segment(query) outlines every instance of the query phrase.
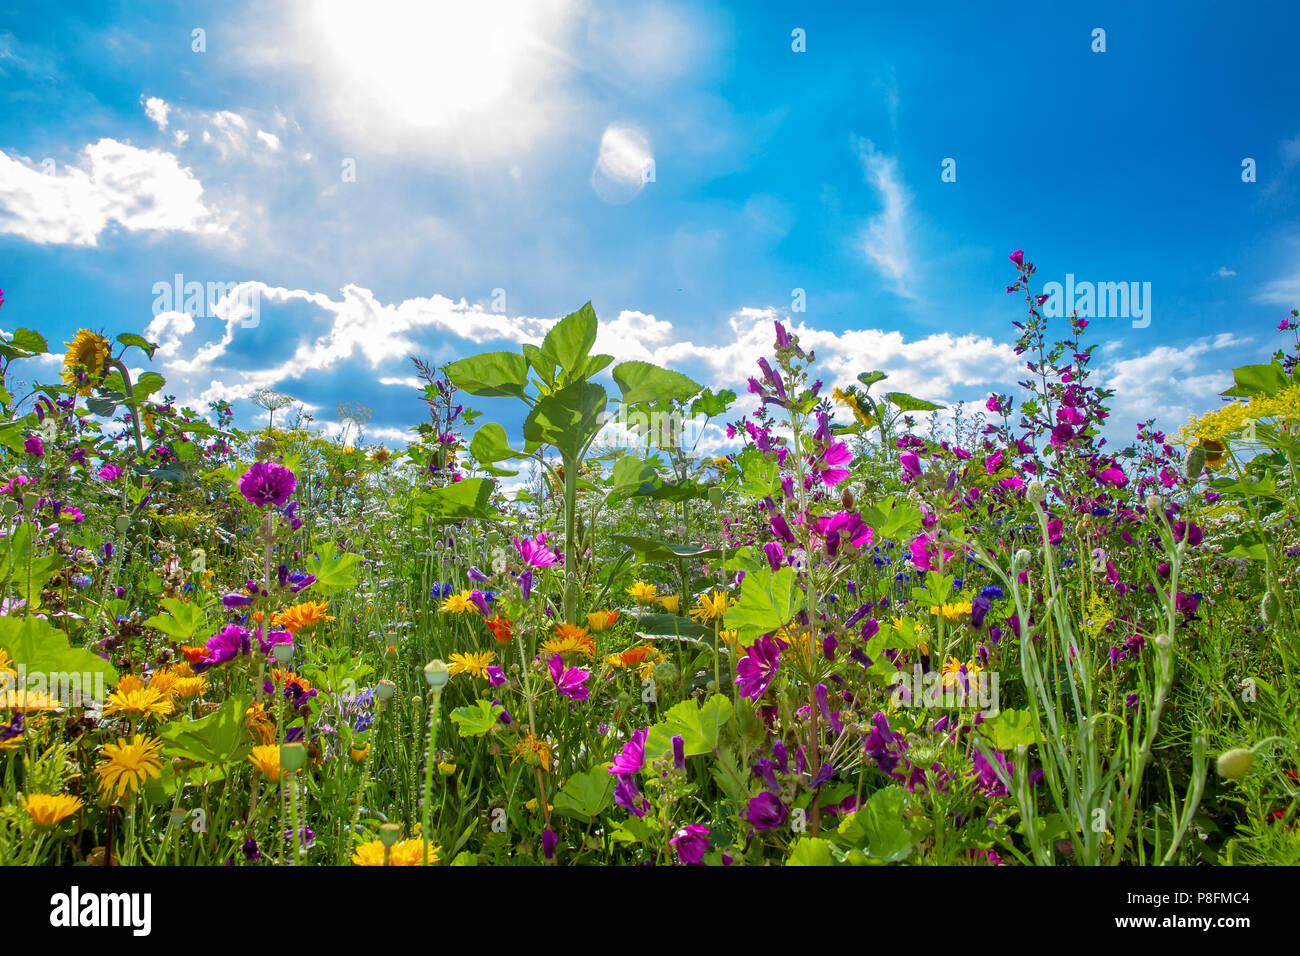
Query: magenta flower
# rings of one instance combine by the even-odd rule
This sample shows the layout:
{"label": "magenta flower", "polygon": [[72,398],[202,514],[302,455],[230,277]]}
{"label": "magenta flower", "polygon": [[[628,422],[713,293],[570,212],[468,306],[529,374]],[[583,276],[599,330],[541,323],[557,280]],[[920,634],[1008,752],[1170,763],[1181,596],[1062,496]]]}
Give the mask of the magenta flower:
{"label": "magenta flower", "polygon": [[689,824],[678,829],[669,842],[676,850],[679,862],[688,865],[699,865],[710,846],[708,835],[710,831],[707,827],[697,824]]}
{"label": "magenta flower", "polygon": [[634,732],[631,738],[624,746],[621,753],[615,758],[608,769],[609,773],[619,775],[630,775],[639,771],[644,763],[644,747],[649,728],[643,728]]}
{"label": "magenta flower", "polygon": [[[927,534],[922,534],[912,541],[909,548],[913,565],[919,570],[928,571],[938,569],[939,547],[934,542],[931,536]],[[943,550],[943,560],[945,564],[953,557],[954,552],[948,549]]]}
{"label": "magenta flower", "polygon": [[772,793],[766,791],[750,799],[747,810],[744,816],[756,829],[771,829],[781,826],[787,818],[788,812],[784,804]]}
{"label": "magenta flower", "polygon": [[1009,256],[1011,260],[1017,267],[1021,267],[1023,264],[1023,250],[1017,250]]}
{"label": "magenta flower", "polygon": [[105,464],[97,471],[97,476],[102,480],[111,482],[121,476],[123,470],[120,466],[112,464]]}
{"label": "magenta flower", "polygon": [[545,543],[546,537],[545,532],[539,532],[535,539],[521,538],[515,536],[513,540],[514,546],[526,566],[530,568],[552,567],[562,563],[562,556],[548,548]]}
{"label": "magenta flower", "polygon": [[503,669],[498,666],[493,665],[486,668],[487,678],[491,687],[499,687],[506,683],[507,679]]}
{"label": "magenta flower", "polygon": [[899,459],[906,476],[905,480],[910,481],[920,477],[922,474],[922,467],[919,458],[915,452],[908,451],[901,454]]}
{"label": "magenta flower", "polygon": [[24,443],[24,448],[25,452],[36,457],[43,457],[44,451],[42,442],[39,436],[33,435],[27,438]]}
{"label": "magenta flower", "polygon": [[746,654],[737,661],[737,676],[734,681],[742,696],[757,700],[765,693],[775,676],[779,668],[780,643],[769,636],[763,636],[746,650]]}
{"label": "magenta flower", "polygon": [[1104,485],[1112,485],[1118,488],[1126,485],[1128,481],[1128,477],[1124,471],[1113,465],[1096,474],[1098,482]]}
{"label": "magenta flower", "polygon": [[835,442],[827,448],[820,461],[814,464],[813,473],[814,478],[819,478],[826,486],[832,486],[847,479],[852,475],[849,470],[838,466],[844,465],[851,461],[852,454],[843,442]]}
{"label": "magenta flower", "polygon": [[296,477],[291,470],[277,463],[269,462],[257,462],[239,479],[239,490],[250,504],[260,507],[271,505],[283,507],[296,488]]}
{"label": "magenta flower", "polygon": [[550,673],[557,690],[563,695],[572,699],[585,701],[589,699],[589,689],[583,685],[590,678],[590,672],[575,667],[565,668],[561,655],[555,654],[549,662]]}

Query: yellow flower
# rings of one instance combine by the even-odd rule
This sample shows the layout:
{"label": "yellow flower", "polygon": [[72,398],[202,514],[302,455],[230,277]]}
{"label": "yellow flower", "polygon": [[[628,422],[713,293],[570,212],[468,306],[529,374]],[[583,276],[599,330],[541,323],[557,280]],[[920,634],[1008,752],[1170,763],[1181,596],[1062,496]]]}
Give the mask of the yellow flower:
{"label": "yellow flower", "polygon": [[276,627],[283,627],[296,635],[300,631],[309,629],[322,621],[332,621],[336,618],[325,613],[328,608],[328,601],[318,603],[314,601],[309,601],[290,607],[272,616],[272,625]]}
{"label": "yellow flower", "polygon": [[594,657],[596,653],[594,641],[586,629],[578,626],[560,623],[556,625],[556,636],[544,642],[541,647],[542,652],[548,655],[580,654],[585,657]]}
{"label": "yellow flower", "polygon": [[609,611],[601,611],[591,612],[586,615],[591,632],[596,633],[602,632],[612,626],[619,616],[619,611],[607,610]]}
{"label": "yellow flower", "polygon": [[274,724],[264,705],[255,702],[246,712],[247,728],[250,736],[264,744],[270,744],[274,737]]}
{"label": "yellow flower", "polygon": [[202,695],[207,687],[207,679],[201,675],[177,678],[172,687],[172,693],[179,698],[185,698]]}
{"label": "yellow flower", "polygon": [[359,748],[354,746],[350,748],[350,755],[352,760],[357,763],[363,763],[368,757],[371,745],[367,744]]}
{"label": "yellow flower", "polygon": [[983,668],[974,660],[965,663],[955,658],[948,658],[941,668],[942,676],[942,683],[944,687],[954,687],[964,691],[968,686],[963,679],[962,668],[965,667],[965,675],[968,680],[975,677]]}
{"label": "yellow flower", "polygon": [[658,598],[658,603],[669,613],[677,613],[680,603],[680,595],[669,595]]}
{"label": "yellow flower", "polygon": [[248,759],[262,775],[271,781],[279,781],[281,776],[281,762],[280,747],[275,744],[268,744],[253,747]]}
{"label": "yellow flower", "polygon": [[637,581],[629,588],[625,592],[639,602],[645,604],[655,603],[658,599],[657,586],[641,581]]}
{"label": "yellow flower", "polygon": [[448,671],[451,676],[466,673],[481,679],[486,677],[486,670],[494,661],[497,654],[493,651],[481,651],[483,652],[451,653]]}
{"label": "yellow flower", "polygon": [[[423,842],[418,839],[397,841],[388,852],[388,866],[419,866],[423,864],[424,854]],[[385,849],[381,841],[375,840],[359,846],[355,849],[351,859],[352,864],[358,866],[385,866]],[[429,864],[437,863],[442,846],[429,846]]]}
{"label": "yellow flower", "polygon": [[[536,813],[540,806],[539,799],[535,797],[526,802],[525,807],[531,812]],[[554,810],[554,806],[547,803],[547,810],[548,813]]]}
{"label": "yellow flower", "polygon": [[832,396],[835,402],[849,409],[859,423],[865,426],[869,426],[874,422],[870,415],[864,408],[856,395],[837,387],[833,389]]}
{"label": "yellow flower", "polygon": [[441,761],[437,763],[437,768],[440,775],[445,776],[452,776],[456,771],[458,766],[454,763]]}
{"label": "yellow flower", "polygon": [[719,589],[698,596],[696,606],[690,611],[690,617],[700,623],[705,623],[723,617],[729,604],[727,593]]}
{"label": "yellow flower", "polygon": [[456,595],[449,596],[442,604],[440,610],[445,613],[478,613],[478,609],[470,599],[472,591],[467,589]]}
{"label": "yellow flower", "polygon": [[58,711],[61,707],[60,703],[45,692],[16,688],[11,688],[0,694],[0,709],[15,710],[25,712]]}
{"label": "yellow flower", "polygon": [[63,794],[52,795],[44,794],[31,794],[23,800],[23,808],[34,823],[40,827],[53,827],[82,808],[83,802],[78,798]]}
{"label": "yellow flower", "polygon": [[[106,337],[86,329],[82,329],[77,332],[72,341],[63,343],[69,347],[66,353],[62,376],[65,385],[76,388],[79,395],[90,395],[94,386],[104,371],[109,356],[110,344]],[[84,373],[84,381],[78,377],[77,370],[79,366]]]}
{"label": "yellow flower", "polygon": [[166,717],[174,712],[174,703],[170,696],[153,687],[147,687],[123,692],[120,688],[110,696],[104,708],[104,714],[136,714],[145,716]]}
{"label": "yellow flower", "polygon": [[730,647],[734,645],[738,638],[738,631],[734,629],[726,630],[719,630],[718,636],[725,646]]}
{"label": "yellow flower", "polygon": [[954,622],[971,615],[973,609],[971,601],[955,603],[945,603],[940,606],[931,606],[930,611],[932,615],[942,615],[945,620]]}
{"label": "yellow flower", "polygon": [[9,680],[16,680],[17,676],[17,672],[12,666],[12,659],[4,649],[0,647],[0,678],[8,677]]}
{"label": "yellow flower", "polygon": [[105,759],[97,766],[95,771],[99,778],[99,790],[108,795],[114,791],[119,799],[129,788],[133,793],[149,778],[160,778],[162,765],[159,756],[162,746],[162,740],[157,738],[147,738],[137,733],[129,744],[124,738],[118,738],[117,744],[106,744],[103,749]]}

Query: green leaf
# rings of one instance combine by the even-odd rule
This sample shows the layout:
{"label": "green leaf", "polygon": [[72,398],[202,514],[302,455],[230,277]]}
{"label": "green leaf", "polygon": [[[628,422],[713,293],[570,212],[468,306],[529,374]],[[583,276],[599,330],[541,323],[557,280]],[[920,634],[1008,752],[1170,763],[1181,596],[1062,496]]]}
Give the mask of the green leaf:
{"label": "green leaf", "polygon": [[499,716],[506,710],[503,706],[487,700],[479,699],[473,705],[457,708],[451,712],[451,719],[457,726],[461,737],[477,737],[488,733],[499,724]]}
{"label": "green leaf", "polygon": [[1289,384],[1290,380],[1282,366],[1276,361],[1270,364],[1247,365],[1233,370],[1234,386],[1220,394],[1227,397],[1251,397],[1258,394],[1272,396]]}
{"label": "green leaf", "polygon": [[449,379],[457,388],[475,395],[524,397],[528,378],[528,362],[521,353],[498,351],[483,353],[450,363],[446,370]]}
{"label": "green leaf", "polygon": [[166,614],[156,614],[143,622],[147,626],[154,627],[177,642],[189,643],[196,633],[206,629],[206,614],[203,608],[193,603],[186,603],[174,598],[162,598],[159,603],[170,613]]}
{"label": "green leaf", "polygon": [[650,402],[666,404],[672,401],[685,402],[700,393],[702,387],[684,374],[641,361],[626,361],[613,368],[612,376],[622,391],[622,404],[629,405]]}
{"label": "green leaf", "polygon": [[877,370],[875,371],[862,373],[857,376],[858,380],[867,388],[878,382],[888,378],[887,374],[881,371]]}
{"label": "green leaf", "polygon": [[916,411],[928,411],[941,410],[945,406],[917,398],[907,393],[901,392],[891,392],[886,395],[886,399],[896,407],[905,412]]}
{"label": "green leaf", "polygon": [[713,753],[719,749],[723,726],[727,724],[734,712],[732,702],[722,694],[716,694],[700,707],[692,698],[681,702],[664,714],[664,719],[651,727],[647,735],[645,753],[647,760],[659,758],[672,752],[672,736],[681,735],[686,757]]}
{"label": "green leaf", "polygon": [[50,352],[45,338],[39,333],[33,330],[18,327],[13,334],[9,341],[10,346],[32,353],[41,354]]}
{"label": "green leaf", "polygon": [[546,356],[538,346],[526,343],[522,347],[522,351],[529,364],[549,391],[555,386],[557,368],[554,360]]}
{"label": "green leaf", "polygon": [[611,475],[613,486],[608,495],[609,500],[614,501],[640,494],[651,492],[662,485],[662,480],[653,462],[635,456],[627,455],[615,462]]}
{"label": "green leaf", "polygon": [[636,632],[649,636],[699,637],[712,634],[712,628],[698,623],[690,619],[667,613],[653,613],[640,616],[636,619]]}
{"label": "green leaf", "polygon": [[998,750],[1010,750],[1018,746],[1028,746],[1038,742],[1031,713],[1027,710],[1002,710],[996,716],[983,720],[979,726],[979,732]]}
{"label": "green leaf", "polygon": [[67,636],[42,618],[31,616],[22,618],[3,616],[0,620],[0,644],[15,664],[24,666],[29,686],[33,676],[43,680],[48,693],[59,696],[58,688],[79,685],[83,694],[88,697],[97,676],[103,679],[105,689],[117,684],[118,674],[108,662],[85,648],[71,646]]}
{"label": "green leaf", "polygon": [[786,862],[786,866],[833,866],[834,862],[831,852],[831,844],[826,839],[814,837],[801,836],[792,844],[791,853]]}
{"label": "green leaf", "polygon": [[507,460],[522,457],[522,453],[510,449],[504,427],[494,422],[482,426],[475,435],[470,444],[470,453],[489,473],[498,476],[512,476],[518,472],[494,467],[497,461]]}
{"label": "green leaf", "polygon": [[133,346],[142,349],[148,356],[152,360],[158,345],[135,333],[124,333],[117,336],[116,340],[120,343],[129,347]]}
{"label": "green leaf", "polygon": [[879,504],[874,506],[863,515],[863,521],[874,529],[877,538],[897,539],[908,534],[922,523],[924,515],[920,508],[914,506],[905,500],[899,501],[891,496]]}
{"label": "green leaf", "polygon": [[710,388],[705,388],[689,407],[691,416],[701,415],[710,418],[723,414],[730,405],[738,397],[734,391],[724,389],[715,394]]}
{"label": "green leaf", "polygon": [[138,401],[146,398],[150,395],[161,390],[166,384],[165,378],[157,372],[147,371],[142,374],[139,380],[135,383],[132,393],[133,398]]}
{"label": "green leaf", "polygon": [[164,752],[171,757],[180,757],[201,763],[216,764],[237,762],[246,757],[253,743],[246,729],[246,713],[251,705],[251,697],[244,695],[230,698],[215,711],[203,718],[166,723],[158,730],[158,734],[165,742]]}
{"label": "green leaf", "polygon": [[741,486],[752,498],[761,499],[773,495],[779,484],[779,466],[775,457],[769,457],[756,448],[750,447],[741,452],[736,459],[736,464],[741,473]]}
{"label": "green leaf", "polygon": [[452,861],[449,866],[478,866],[478,856],[470,851],[466,850],[459,853]]}
{"label": "green leaf", "polygon": [[775,573],[764,567],[746,574],[737,604],[727,610],[725,618],[725,628],[737,630],[741,643],[748,643],[764,634],[774,632],[790,621],[803,608],[804,594],[798,589],[795,572],[790,567],[782,567]]}
{"label": "green leaf", "polygon": [[560,389],[539,399],[523,424],[525,441],[552,445],[568,459],[574,461],[579,459],[583,450],[599,428],[607,400],[606,392],[601,386],[587,382],[579,382]]}
{"label": "green leaf", "polygon": [[419,494],[413,501],[412,519],[421,522],[430,517],[438,524],[461,521],[473,518],[485,519],[489,517],[488,506],[495,482],[487,478],[471,478]]}
{"label": "green leaf", "polygon": [[892,785],[872,794],[863,806],[845,818],[838,828],[839,835],[850,845],[864,850],[869,856],[891,862],[901,861],[911,855],[913,848],[913,836],[906,826],[903,817],[907,802],[906,792],[900,786]]}
{"label": "green leaf", "polygon": [[581,379],[582,364],[587,357],[596,339],[598,323],[592,304],[588,301],[582,308],[562,319],[550,329],[544,339],[541,350],[546,359],[554,362],[566,375],[568,381],[573,382]]}
{"label": "green leaf", "polygon": [[589,822],[612,803],[616,781],[614,775],[610,774],[605,765],[597,765],[585,772],[573,775],[555,796],[554,805],[557,812],[566,816]]}
{"label": "green leaf", "polygon": [[337,591],[356,587],[360,579],[356,570],[361,561],[361,555],[346,553],[339,555],[333,542],[324,542],[318,548],[318,557],[308,563],[310,573],[317,577],[313,587],[320,587],[327,591]]}
{"label": "green leaf", "polygon": [[10,422],[0,426],[0,444],[17,454],[25,454],[24,442],[25,444],[24,427],[21,422]]}
{"label": "green leaf", "polygon": [[700,548],[696,546],[671,543],[634,535],[620,535],[612,535],[613,540],[629,547],[650,561],[657,562],[688,559],[693,560],[704,560],[718,555],[720,550],[713,548]]}

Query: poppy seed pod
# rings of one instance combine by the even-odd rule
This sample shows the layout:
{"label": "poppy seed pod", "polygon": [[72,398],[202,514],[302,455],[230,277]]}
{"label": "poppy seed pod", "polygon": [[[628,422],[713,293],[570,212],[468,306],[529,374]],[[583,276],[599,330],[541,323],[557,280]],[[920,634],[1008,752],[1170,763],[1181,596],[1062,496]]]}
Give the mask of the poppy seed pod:
{"label": "poppy seed pod", "polygon": [[1184,474],[1190,480],[1198,479],[1206,465],[1206,451],[1199,445],[1189,449],[1184,458]]}
{"label": "poppy seed pod", "polygon": [[400,837],[400,828],[397,824],[389,823],[385,823],[380,826],[378,834],[378,838],[382,845],[386,847],[391,847],[397,842]]}
{"label": "poppy seed pod", "polygon": [[1145,504],[1147,511],[1153,514],[1163,513],[1164,505],[1162,498],[1158,495],[1152,494],[1146,497]]}
{"label": "poppy seed pod", "polygon": [[1245,777],[1249,772],[1253,764],[1254,754],[1249,749],[1237,748],[1224,753],[1218,758],[1217,767],[1219,774],[1228,779],[1239,780]]}
{"label": "poppy seed pod", "polygon": [[1023,567],[1029,564],[1032,558],[1031,551],[1022,548],[1016,551],[1014,557],[1014,564],[1018,567]]}
{"label": "poppy seed pod", "polygon": [[449,671],[446,664],[439,659],[435,659],[425,666],[424,671],[425,678],[430,687],[439,689],[446,685],[449,679]]}
{"label": "poppy seed pod", "polygon": [[375,696],[381,701],[386,701],[392,699],[396,691],[396,686],[394,682],[388,679],[384,679],[379,681],[376,687]]}
{"label": "poppy seed pod", "polygon": [[293,644],[288,642],[273,644],[272,654],[276,662],[280,664],[287,664],[293,657],[295,648]]}
{"label": "poppy seed pod", "polygon": [[1275,624],[1280,614],[1280,600],[1276,592],[1270,589],[1264,594],[1260,604],[1260,615],[1264,624],[1269,625]]}
{"label": "poppy seed pod", "polygon": [[307,765],[308,754],[306,748],[300,743],[295,742],[282,745],[280,749],[280,760],[282,769],[291,772],[297,772]]}
{"label": "poppy seed pod", "polygon": [[1046,500],[1046,490],[1043,484],[1039,481],[1031,481],[1027,487],[1026,492],[1026,498],[1031,504],[1040,505]]}

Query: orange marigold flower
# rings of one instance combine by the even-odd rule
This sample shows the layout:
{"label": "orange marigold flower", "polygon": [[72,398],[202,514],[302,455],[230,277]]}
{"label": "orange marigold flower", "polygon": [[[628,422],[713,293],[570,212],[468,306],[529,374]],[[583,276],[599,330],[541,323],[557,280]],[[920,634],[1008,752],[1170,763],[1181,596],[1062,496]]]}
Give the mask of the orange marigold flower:
{"label": "orange marigold flower", "polygon": [[325,613],[328,608],[328,601],[319,603],[314,601],[308,601],[303,603],[293,606],[273,615],[272,620],[272,626],[285,628],[296,635],[300,631],[309,629],[322,621],[332,621],[336,618]]}
{"label": "orange marigold flower", "polygon": [[586,615],[590,628],[593,633],[598,633],[607,629],[615,623],[619,616],[619,611],[608,610],[602,611],[591,612]]}

